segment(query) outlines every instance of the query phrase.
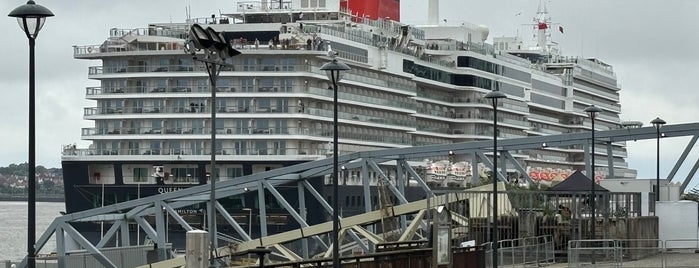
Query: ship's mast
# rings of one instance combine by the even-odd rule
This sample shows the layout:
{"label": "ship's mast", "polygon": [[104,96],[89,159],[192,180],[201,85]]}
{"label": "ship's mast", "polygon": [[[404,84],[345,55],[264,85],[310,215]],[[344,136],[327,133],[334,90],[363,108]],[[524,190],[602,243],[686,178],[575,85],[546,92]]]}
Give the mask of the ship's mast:
{"label": "ship's mast", "polygon": [[543,51],[547,51],[547,30],[551,24],[551,19],[548,15],[548,11],[545,2],[543,2],[543,9],[542,6],[542,1],[540,1],[538,7],[537,12],[537,16],[533,18],[533,20],[538,30],[537,33],[537,46]]}

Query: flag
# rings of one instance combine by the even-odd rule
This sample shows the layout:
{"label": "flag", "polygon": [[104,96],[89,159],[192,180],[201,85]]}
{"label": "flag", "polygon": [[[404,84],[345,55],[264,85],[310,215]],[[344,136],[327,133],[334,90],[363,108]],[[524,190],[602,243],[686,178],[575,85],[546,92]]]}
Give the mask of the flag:
{"label": "flag", "polygon": [[561,26],[559,26],[559,31],[562,33],[564,33],[563,27]]}

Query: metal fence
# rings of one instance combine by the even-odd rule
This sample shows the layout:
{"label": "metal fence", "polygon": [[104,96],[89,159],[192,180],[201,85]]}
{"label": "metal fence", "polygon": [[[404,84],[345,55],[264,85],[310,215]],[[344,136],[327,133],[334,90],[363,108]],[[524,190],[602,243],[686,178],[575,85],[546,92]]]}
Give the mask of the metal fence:
{"label": "metal fence", "polygon": [[662,253],[663,267],[671,268],[690,267],[699,267],[699,240],[693,239],[682,239],[680,240],[666,240],[664,244],[664,250]]}
{"label": "metal fence", "polygon": [[[539,236],[535,237],[529,237],[523,238],[502,240],[498,241],[498,267],[510,267],[514,268],[525,267],[539,267],[543,264],[551,264],[555,262],[553,244],[553,240],[551,236]],[[492,267],[492,243],[484,243],[485,253],[485,263],[486,267]]]}
{"label": "metal fence", "polygon": [[[641,214],[641,196],[637,193],[600,193],[594,199],[586,192],[567,192],[516,190],[501,191],[498,195],[498,228],[492,227],[493,211],[492,192],[487,189],[480,191],[470,191],[454,193],[448,193],[438,196],[452,213],[460,215],[458,219],[453,219],[455,223],[459,223],[458,232],[454,233],[456,239],[463,241],[474,240],[476,245],[491,242],[492,231],[497,231],[499,240],[513,240],[529,237],[550,236],[554,253],[564,256],[567,252],[568,241],[594,238],[609,239],[646,239],[655,238],[649,230],[657,225],[657,218]],[[591,234],[591,207],[593,199],[596,205],[596,234]]]}
{"label": "metal fence", "polygon": [[625,239],[621,240],[573,240],[569,241],[568,257],[568,267],[629,267],[648,268],[655,267],[672,268],[699,267],[699,240],[694,239],[674,240],[668,240],[664,241],[656,239]]}
{"label": "metal fence", "polygon": [[622,262],[621,253],[621,244],[618,240],[604,239],[598,240],[571,240],[568,244],[568,268],[579,267],[585,267],[589,266],[594,267],[621,267]]}
{"label": "metal fence", "polygon": [[[134,267],[147,264],[153,261],[153,258],[149,259],[149,255],[155,254],[153,245],[141,245],[137,246],[112,248],[104,248],[100,250],[105,256],[108,259],[118,267]],[[78,250],[76,251],[68,252],[65,257],[65,267],[78,268],[82,268],[103,267],[103,265],[91,254],[85,250]],[[54,268],[58,267],[58,257],[54,255],[36,258],[36,268]],[[172,245],[168,244],[167,249],[168,251]]]}

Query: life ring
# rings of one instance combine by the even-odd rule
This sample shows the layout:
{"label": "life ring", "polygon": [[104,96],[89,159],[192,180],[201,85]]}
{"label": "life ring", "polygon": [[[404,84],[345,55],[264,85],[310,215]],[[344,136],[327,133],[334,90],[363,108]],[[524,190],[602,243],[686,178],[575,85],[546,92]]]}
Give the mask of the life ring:
{"label": "life ring", "polygon": [[603,176],[601,175],[597,175],[593,178],[595,178],[595,182],[598,183],[602,180],[603,180]]}
{"label": "life ring", "polygon": [[550,180],[554,180],[558,175],[558,174],[554,172],[550,172],[552,173],[549,173],[549,176]]}
{"label": "life ring", "polygon": [[92,53],[92,47],[88,47],[87,49],[88,53]]}

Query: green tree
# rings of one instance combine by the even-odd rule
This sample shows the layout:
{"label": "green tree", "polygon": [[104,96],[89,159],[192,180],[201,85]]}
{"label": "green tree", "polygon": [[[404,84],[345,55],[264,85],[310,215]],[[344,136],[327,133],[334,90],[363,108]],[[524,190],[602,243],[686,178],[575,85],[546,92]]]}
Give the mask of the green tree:
{"label": "green tree", "polygon": [[53,181],[49,180],[44,180],[41,185],[42,189],[47,190],[45,191],[51,192],[53,191],[55,187],[55,183]]}

